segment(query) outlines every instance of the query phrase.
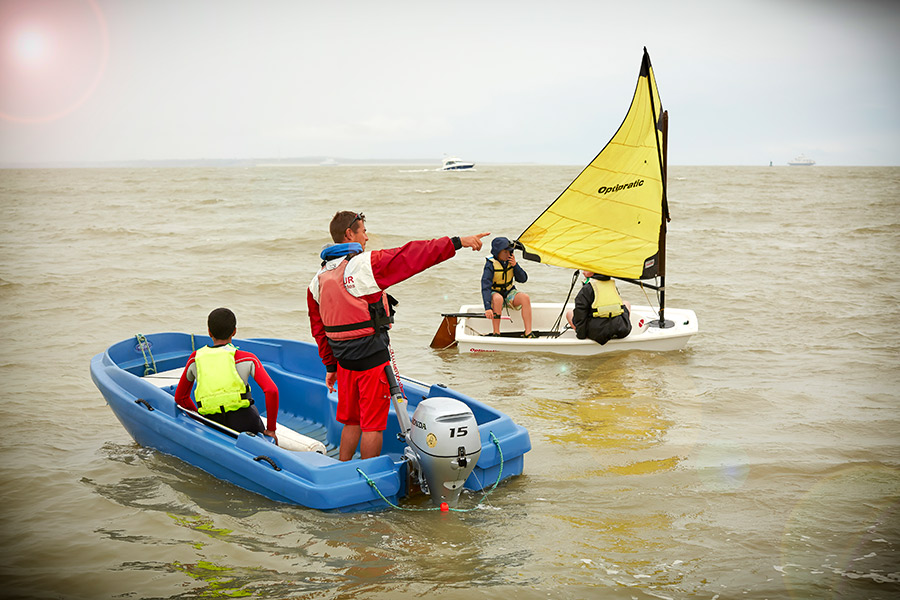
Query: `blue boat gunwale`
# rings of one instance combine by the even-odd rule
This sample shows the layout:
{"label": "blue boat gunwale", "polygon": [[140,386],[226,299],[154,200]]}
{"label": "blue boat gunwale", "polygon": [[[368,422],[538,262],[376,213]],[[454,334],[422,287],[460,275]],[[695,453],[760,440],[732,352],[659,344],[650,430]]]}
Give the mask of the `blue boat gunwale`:
{"label": "blue boat gunwale", "polygon": [[[360,467],[392,503],[406,494],[406,462],[402,457],[405,445],[395,437],[400,430],[392,407],[385,438],[384,453],[380,457],[343,463],[327,456],[286,451],[270,443],[267,438],[241,433],[236,440],[192,419],[174,404],[174,385],[164,390],[141,378],[150,366],[160,372],[183,367],[192,350],[211,342],[208,336],[172,332],[145,335],[146,346],[142,349],[136,337],[117,342],[91,360],[91,375],[119,420],[137,442],[175,456],[232,483],[280,501],[323,509],[354,510],[386,505],[356,470]],[[257,355],[281,391],[303,386],[301,401],[280,392],[279,422],[302,433],[299,423],[316,423],[326,429],[326,445],[333,447],[339,443],[341,426],[335,419],[336,394],[328,392],[324,382],[325,372],[313,343],[273,338],[234,339],[236,345]],[[502,413],[438,383],[430,386],[402,377],[411,413],[423,398],[441,396],[456,398],[470,406],[478,423],[483,448],[475,470],[464,486],[476,491],[493,485],[502,470],[504,478],[522,473],[525,452],[531,449],[527,432]],[[254,458],[268,457],[236,471],[221,463],[255,453]],[[508,456],[501,457],[497,447],[491,440],[492,433]],[[255,398],[263,397],[255,382],[251,385]],[[217,456],[224,451],[230,460]],[[265,415],[264,401],[258,406]],[[303,414],[297,409],[302,401]]]}

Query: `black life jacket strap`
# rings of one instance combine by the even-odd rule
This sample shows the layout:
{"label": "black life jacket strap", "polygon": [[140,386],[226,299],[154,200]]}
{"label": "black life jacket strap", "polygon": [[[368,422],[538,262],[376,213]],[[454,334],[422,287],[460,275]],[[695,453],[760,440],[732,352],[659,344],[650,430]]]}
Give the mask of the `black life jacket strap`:
{"label": "black life jacket strap", "polygon": [[373,319],[366,320],[368,321],[342,325],[328,326],[324,326],[324,330],[331,333],[351,331],[370,327],[374,328],[376,324]]}
{"label": "black life jacket strap", "polygon": [[369,303],[368,307],[371,318],[365,321],[343,325],[323,326],[326,333],[333,333],[351,331],[367,328],[372,328],[377,332],[387,331],[394,320],[393,314],[394,312],[393,307],[397,305],[398,301],[388,294],[387,295],[389,310],[385,310],[383,300],[380,299],[372,303]]}
{"label": "black life jacket strap", "polygon": [[[249,400],[249,405],[255,405],[255,402],[251,396],[251,389],[249,385],[250,384],[246,384],[245,391],[240,395],[241,399]],[[198,401],[196,403],[199,411],[202,407],[202,403]],[[227,412],[222,405],[220,408],[220,412],[223,414]]]}
{"label": "black life jacket strap", "polygon": [[505,297],[514,286],[514,283],[511,283],[505,286],[496,286],[492,285],[491,290],[494,292],[496,292]]}

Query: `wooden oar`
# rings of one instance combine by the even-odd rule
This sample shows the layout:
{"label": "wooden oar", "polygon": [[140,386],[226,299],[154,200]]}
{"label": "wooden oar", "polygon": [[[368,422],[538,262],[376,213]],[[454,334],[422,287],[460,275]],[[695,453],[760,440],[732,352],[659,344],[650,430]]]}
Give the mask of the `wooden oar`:
{"label": "wooden oar", "polygon": [[[443,349],[450,348],[456,345],[455,331],[459,317],[468,318],[488,318],[482,313],[442,313],[443,319],[431,342],[430,347],[437,349]],[[493,319],[512,320],[507,316],[495,315]]]}

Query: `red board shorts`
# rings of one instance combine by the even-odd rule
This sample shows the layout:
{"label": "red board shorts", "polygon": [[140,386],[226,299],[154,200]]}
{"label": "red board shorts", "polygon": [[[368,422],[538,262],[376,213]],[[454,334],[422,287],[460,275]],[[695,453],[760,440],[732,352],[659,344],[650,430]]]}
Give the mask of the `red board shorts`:
{"label": "red board shorts", "polygon": [[386,430],[390,403],[390,389],[384,369],[390,363],[385,363],[377,367],[363,371],[345,370],[339,364],[337,369],[338,403],[336,419],[344,425],[359,425],[364,432],[375,431],[382,431]]}

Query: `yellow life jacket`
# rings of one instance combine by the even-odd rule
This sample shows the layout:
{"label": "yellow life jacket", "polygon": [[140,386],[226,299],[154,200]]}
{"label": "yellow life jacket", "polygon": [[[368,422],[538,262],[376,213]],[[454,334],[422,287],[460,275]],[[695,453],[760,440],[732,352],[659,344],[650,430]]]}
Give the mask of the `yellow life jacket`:
{"label": "yellow life jacket", "polygon": [[500,261],[494,258],[488,258],[493,264],[493,277],[491,285],[492,292],[496,292],[505,298],[508,293],[514,286],[514,271],[509,262],[505,265]]}
{"label": "yellow life jacket", "polygon": [[210,347],[206,346],[198,349],[195,354],[195,364],[197,369],[195,399],[199,407],[198,413],[205,415],[231,411],[250,406],[249,386],[242,380],[235,367],[235,347],[230,343],[223,346]]}
{"label": "yellow life jacket", "polygon": [[592,316],[602,318],[614,317],[620,315],[624,312],[621,298],[618,293],[614,281],[610,279],[603,281],[593,278],[589,280],[594,292],[594,300],[592,304]]}

